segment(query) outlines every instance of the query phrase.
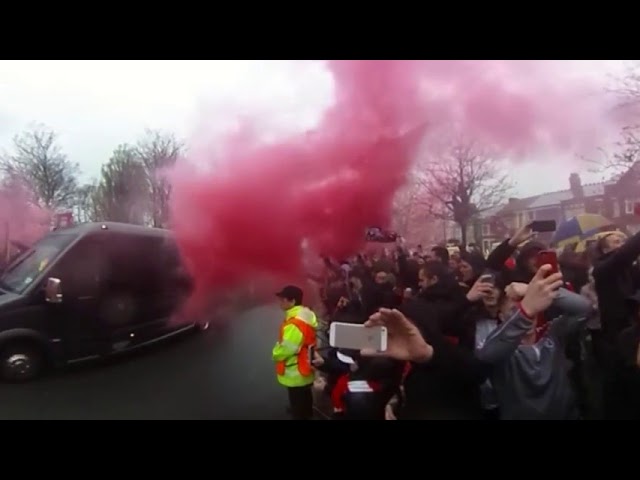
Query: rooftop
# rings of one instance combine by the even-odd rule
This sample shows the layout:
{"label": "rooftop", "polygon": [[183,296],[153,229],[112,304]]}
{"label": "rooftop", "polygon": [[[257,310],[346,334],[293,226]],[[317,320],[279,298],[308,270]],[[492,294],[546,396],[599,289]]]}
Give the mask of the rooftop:
{"label": "rooftop", "polygon": [[[569,189],[559,191],[543,193],[538,195],[517,199],[510,199],[508,203],[490,214],[485,214],[485,216],[500,215],[504,215],[518,211],[545,208],[558,205],[564,202],[569,201],[575,198],[573,191]],[[603,195],[605,190],[605,186],[614,184],[614,180],[609,181],[582,185],[584,196],[586,198]]]}

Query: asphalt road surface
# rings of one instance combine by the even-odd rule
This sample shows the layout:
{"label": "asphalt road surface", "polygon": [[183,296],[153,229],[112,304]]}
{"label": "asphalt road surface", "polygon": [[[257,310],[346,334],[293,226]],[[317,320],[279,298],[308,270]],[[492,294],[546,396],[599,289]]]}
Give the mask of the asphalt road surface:
{"label": "asphalt road surface", "polygon": [[233,318],[228,328],[223,331],[212,329],[204,333],[190,333],[156,345],[151,348],[110,361],[76,367],[67,371],[59,371],[32,383],[21,385],[0,384],[0,419],[286,419],[286,392],[277,383],[270,355],[282,314],[276,307],[268,306],[251,309]]}

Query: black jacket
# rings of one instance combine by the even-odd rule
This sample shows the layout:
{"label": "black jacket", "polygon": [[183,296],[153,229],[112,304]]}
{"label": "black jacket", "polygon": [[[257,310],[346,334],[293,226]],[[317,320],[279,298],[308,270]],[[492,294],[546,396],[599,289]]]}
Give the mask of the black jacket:
{"label": "black jacket", "polygon": [[637,352],[640,341],[640,325],[635,321],[631,326],[625,329],[618,335],[615,349],[613,349],[614,369],[609,373],[610,391],[607,408],[607,418],[621,420],[640,420],[640,369],[637,365]]}
{"label": "black jacket", "polygon": [[400,285],[404,288],[410,288],[414,291],[418,291],[419,287],[419,274],[420,266],[415,260],[408,258],[406,251],[399,247],[397,260]]}
{"label": "black jacket", "polygon": [[640,231],[628,239],[626,243],[616,250],[605,254],[594,263],[593,272],[595,283],[595,290],[598,297],[602,325],[603,335],[613,344],[620,332],[630,325],[630,319],[633,315],[629,303],[625,300],[639,288],[637,267],[633,265],[640,255]]}
{"label": "black jacket", "polygon": [[393,289],[393,285],[389,283],[382,284],[378,284],[371,280],[367,280],[366,282],[363,282],[362,301],[365,318],[376,312],[381,308],[396,308],[399,303],[396,295]]}
{"label": "black jacket", "polygon": [[490,368],[475,357],[473,350],[454,344],[446,338],[441,326],[447,322],[447,316],[459,311],[461,305],[448,302],[441,297],[436,302],[421,297],[408,302],[400,308],[406,316],[416,324],[426,341],[433,345],[434,355],[430,362],[423,364],[413,364],[410,372],[405,381],[406,406],[400,417],[408,419],[428,418],[447,419],[456,419],[479,418],[481,411],[478,386],[487,378]]}

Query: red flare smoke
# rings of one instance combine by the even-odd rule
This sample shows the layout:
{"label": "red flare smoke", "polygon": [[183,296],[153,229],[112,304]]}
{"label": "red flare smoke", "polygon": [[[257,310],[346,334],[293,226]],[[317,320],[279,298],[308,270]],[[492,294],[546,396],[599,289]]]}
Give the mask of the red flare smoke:
{"label": "red flare smoke", "polygon": [[[403,184],[424,129],[421,125],[454,122],[462,131],[509,149],[529,147],[542,139],[566,146],[592,130],[602,122],[592,101],[575,101],[579,90],[569,83],[555,84],[549,76],[549,65],[541,62],[416,61],[332,61],[327,63],[335,81],[335,100],[312,133],[302,134],[272,145],[260,144],[255,133],[245,129],[225,142],[222,155],[216,159],[216,169],[203,174],[192,164],[213,163],[213,159],[196,158],[180,164],[173,175],[173,223],[180,247],[195,278],[199,294],[244,285],[258,273],[274,275],[280,278],[299,278],[302,268],[302,245],[305,240],[314,252],[339,257],[354,252],[363,244],[363,234],[367,226],[388,224],[393,196]],[[518,89],[513,89],[519,74],[523,82]]]}

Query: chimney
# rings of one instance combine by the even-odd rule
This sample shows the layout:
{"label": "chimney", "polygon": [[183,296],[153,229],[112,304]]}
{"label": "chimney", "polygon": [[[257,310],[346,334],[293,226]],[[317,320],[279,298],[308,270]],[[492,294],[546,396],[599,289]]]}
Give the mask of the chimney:
{"label": "chimney", "polygon": [[572,193],[574,198],[582,198],[584,195],[583,187],[582,186],[581,179],[578,173],[572,173],[569,178],[570,189]]}

